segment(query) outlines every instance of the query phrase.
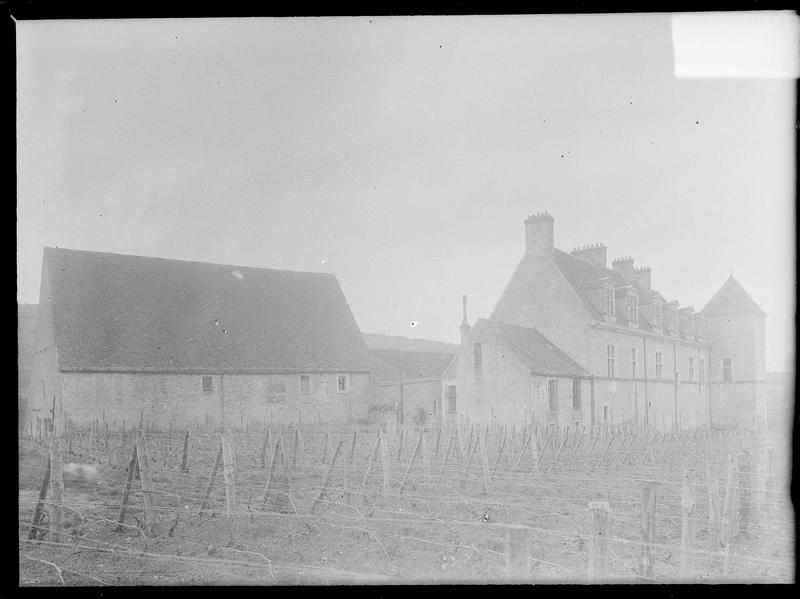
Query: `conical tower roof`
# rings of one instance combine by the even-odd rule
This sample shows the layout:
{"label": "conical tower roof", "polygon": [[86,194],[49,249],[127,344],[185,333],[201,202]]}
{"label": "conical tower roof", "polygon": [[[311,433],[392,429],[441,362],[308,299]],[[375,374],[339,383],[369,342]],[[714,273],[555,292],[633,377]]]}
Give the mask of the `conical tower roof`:
{"label": "conical tower roof", "polygon": [[705,306],[701,312],[705,315],[710,315],[740,313],[755,312],[765,315],[766,314],[755,302],[736,279],[731,275],[718,291]]}

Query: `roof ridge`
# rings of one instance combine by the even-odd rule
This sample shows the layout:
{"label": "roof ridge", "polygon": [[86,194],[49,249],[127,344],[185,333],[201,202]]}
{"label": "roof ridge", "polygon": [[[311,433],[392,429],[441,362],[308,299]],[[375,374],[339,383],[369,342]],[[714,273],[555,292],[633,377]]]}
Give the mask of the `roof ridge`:
{"label": "roof ridge", "polygon": [[286,273],[290,273],[336,277],[335,273],[281,269],[265,267],[243,265],[229,264],[196,260],[191,260],[134,254],[126,254],[114,252],[103,252],[92,250],[88,250],[58,247],[44,246],[45,253],[51,255],[59,253],[63,253],[88,254],[96,256],[107,256],[123,258],[130,258],[142,260],[148,260],[172,263],[177,263],[240,269],[249,269],[261,271],[266,271]]}

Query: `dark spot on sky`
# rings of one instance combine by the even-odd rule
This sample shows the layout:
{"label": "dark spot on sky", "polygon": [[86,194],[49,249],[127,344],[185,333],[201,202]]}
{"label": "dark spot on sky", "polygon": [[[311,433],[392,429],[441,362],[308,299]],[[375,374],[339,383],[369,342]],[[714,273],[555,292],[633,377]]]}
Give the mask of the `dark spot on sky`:
{"label": "dark spot on sky", "polygon": [[697,122],[695,123],[699,125],[699,121],[695,121]]}

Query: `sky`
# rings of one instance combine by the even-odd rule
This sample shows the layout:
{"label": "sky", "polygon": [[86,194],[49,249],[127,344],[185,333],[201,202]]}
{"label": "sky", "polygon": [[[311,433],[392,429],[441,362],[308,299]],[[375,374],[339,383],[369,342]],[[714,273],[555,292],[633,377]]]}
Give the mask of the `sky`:
{"label": "sky", "polygon": [[336,274],[361,331],[458,342],[462,294],[467,294],[469,319],[488,317],[524,252],[524,217],[546,209],[555,219],[555,247],[567,250],[598,241],[608,246],[608,259],[626,256],[652,268],[652,283],[666,298],[701,309],[731,273],[766,312],[767,370],[793,371],[795,306],[794,79],[777,76],[685,74],[686,51],[677,77],[670,14],[525,16],[44,21],[18,22],[18,302],[38,303],[43,246],[50,246],[229,264]]}

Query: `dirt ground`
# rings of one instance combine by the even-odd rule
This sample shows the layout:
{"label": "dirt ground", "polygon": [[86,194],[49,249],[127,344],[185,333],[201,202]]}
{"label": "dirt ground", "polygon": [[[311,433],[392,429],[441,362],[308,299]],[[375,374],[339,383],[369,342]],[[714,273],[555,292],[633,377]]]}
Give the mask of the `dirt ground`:
{"label": "dirt ground", "polygon": [[[44,533],[40,541],[26,539],[47,459],[46,447],[26,438],[19,442],[19,585],[192,585],[473,583],[522,581],[506,574],[507,524],[529,527],[527,582],[589,582],[588,568],[592,529],[587,504],[592,501],[607,501],[610,507],[608,557],[610,582],[643,582],[637,571],[641,552],[641,485],[644,480],[658,479],[655,560],[656,581],[676,580],[681,560],[680,464],[628,464],[609,460],[598,468],[592,454],[549,472],[517,472],[509,455],[498,461],[498,470],[486,489],[479,466],[450,461],[440,482],[443,461],[432,457],[427,478],[421,464],[415,462],[402,495],[399,488],[408,468],[413,442],[399,460],[393,455],[388,496],[382,497],[381,466],[362,484],[376,436],[358,438],[348,473],[349,498],[344,494],[343,471],[334,468],[329,495],[311,509],[327,472],[334,444],[344,439],[343,449],[350,450],[349,435],[334,435],[326,447],[323,434],[307,434],[300,463],[288,465],[290,504],[269,507],[262,503],[270,459],[261,467],[261,434],[236,435],[236,512],[227,517],[222,471],[218,474],[211,497],[212,512],[198,513],[220,441],[213,435],[191,436],[189,473],[180,472],[182,446],[179,437],[148,436],[157,523],[147,535],[141,483],[134,479],[124,527],[116,527],[132,439],[110,434],[108,446],[75,435],[71,452],[64,450],[63,461],[99,460],[100,477],[95,483],[65,476],[63,500],[66,542],[54,545]],[[783,477],[773,476],[765,498],[754,509],[747,531],[737,531],[730,542],[727,569],[722,553],[715,562],[701,554],[695,560],[695,580],[716,582],[735,581],[788,582],[794,581],[791,506]],[[695,548],[704,551],[708,547],[707,502],[704,479],[698,478]],[[721,485],[724,494],[725,474],[720,457]],[[489,450],[489,467],[497,458]],[[687,454],[682,463],[695,461]]]}

